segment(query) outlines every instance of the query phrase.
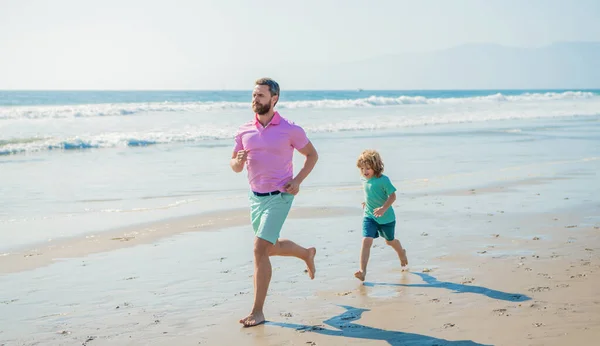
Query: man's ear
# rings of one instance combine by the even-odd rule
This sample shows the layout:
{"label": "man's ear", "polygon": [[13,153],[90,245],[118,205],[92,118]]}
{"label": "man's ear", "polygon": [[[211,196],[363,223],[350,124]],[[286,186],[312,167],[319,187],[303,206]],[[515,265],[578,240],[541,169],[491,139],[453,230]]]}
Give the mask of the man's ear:
{"label": "man's ear", "polygon": [[276,103],[277,104],[279,97],[279,95],[275,95],[274,97],[273,95],[273,102],[274,100],[273,107]]}

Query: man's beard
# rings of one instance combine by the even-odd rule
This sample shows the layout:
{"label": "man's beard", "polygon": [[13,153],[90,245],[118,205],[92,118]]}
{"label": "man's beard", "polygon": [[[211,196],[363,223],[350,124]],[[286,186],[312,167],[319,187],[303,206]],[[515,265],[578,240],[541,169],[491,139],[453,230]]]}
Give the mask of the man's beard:
{"label": "man's beard", "polygon": [[264,115],[268,113],[271,109],[271,107],[270,103],[268,104],[253,103],[252,107],[254,111],[255,112],[259,115]]}

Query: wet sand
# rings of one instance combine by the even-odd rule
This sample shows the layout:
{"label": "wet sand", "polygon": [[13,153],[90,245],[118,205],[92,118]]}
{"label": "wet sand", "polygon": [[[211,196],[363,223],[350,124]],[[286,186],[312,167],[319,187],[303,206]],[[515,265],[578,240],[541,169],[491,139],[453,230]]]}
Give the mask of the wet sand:
{"label": "wet sand", "polygon": [[[317,246],[317,277],[310,281],[301,262],[292,258],[273,258],[273,277],[265,311],[268,323],[254,328],[242,328],[237,321],[248,313],[252,299],[252,234],[247,223],[247,211],[238,209],[97,234],[92,238],[65,240],[61,246],[32,249],[1,257],[0,296],[0,344],[11,345],[339,345],[424,345],[543,345],[594,344],[600,337],[600,224],[598,203],[574,189],[555,188],[562,194],[550,193],[553,184],[569,182],[551,179],[517,184],[505,193],[493,193],[503,189],[476,187],[425,196],[401,197],[396,205],[399,222],[398,237],[408,252],[410,272],[402,272],[396,254],[380,239],[375,241],[365,283],[352,277],[359,264],[361,209],[297,206],[282,234],[305,246]],[[345,199],[357,198],[356,192],[348,191]]]}
{"label": "wet sand", "polygon": [[[247,209],[233,209],[223,211],[206,213],[187,217],[174,218],[169,220],[132,226],[76,237],[62,239],[32,247],[23,248],[0,254],[0,273],[10,273],[33,269],[50,264],[58,259],[82,257],[91,254],[103,252],[155,242],[163,238],[188,232],[211,231],[240,226],[247,224],[249,219],[249,213]],[[299,207],[290,212],[289,219],[309,217],[313,218],[332,217],[354,213],[357,211],[350,208],[320,207],[322,208]]]}

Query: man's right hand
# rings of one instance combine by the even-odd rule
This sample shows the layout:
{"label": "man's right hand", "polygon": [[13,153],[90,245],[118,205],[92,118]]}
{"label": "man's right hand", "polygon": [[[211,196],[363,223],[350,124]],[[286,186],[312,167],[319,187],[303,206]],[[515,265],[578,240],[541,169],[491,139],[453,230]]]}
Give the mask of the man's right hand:
{"label": "man's right hand", "polygon": [[237,173],[238,173],[242,172],[246,161],[247,161],[248,152],[250,152],[247,150],[240,150],[240,151],[232,153],[232,156],[230,161],[230,165],[233,171]]}
{"label": "man's right hand", "polygon": [[238,162],[242,163],[246,161],[247,160],[248,152],[250,151],[246,150],[241,150],[237,152],[237,154],[236,158]]}

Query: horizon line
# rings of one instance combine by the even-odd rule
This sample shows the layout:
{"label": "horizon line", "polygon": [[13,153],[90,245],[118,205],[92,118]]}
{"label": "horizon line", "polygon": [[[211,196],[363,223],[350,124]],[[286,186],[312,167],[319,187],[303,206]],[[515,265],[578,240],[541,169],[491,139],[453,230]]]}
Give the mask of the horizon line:
{"label": "horizon line", "polygon": [[[600,86],[596,87],[589,87],[581,88],[577,87],[543,88],[422,88],[410,89],[406,88],[390,89],[352,88],[345,89],[331,88],[325,88],[321,89],[315,88],[304,88],[282,89],[282,93],[286,91],[331,91],[335,92],[346,91],[360,92],[377,91],[466,91],[530,91],[534,90],[553,91],[569,91],[573,90],[578,91],[591,91],[600,90]],[[253,89],[250,87],[246,89],[206,89],[202,88],[192,89],[183,89],[179,88],[173,89],[89,89],[32,89],[0,89],[0,92],[188,92],[192,91],[207,92],[225,92],[229,91],[240,92],[246,92]]]}

